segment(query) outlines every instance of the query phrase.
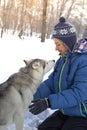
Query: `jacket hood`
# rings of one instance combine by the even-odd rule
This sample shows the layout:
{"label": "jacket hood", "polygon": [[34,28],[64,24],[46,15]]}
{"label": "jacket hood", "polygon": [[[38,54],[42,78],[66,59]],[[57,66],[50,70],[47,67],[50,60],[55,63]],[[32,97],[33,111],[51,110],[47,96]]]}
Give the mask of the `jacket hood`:
{"label": "jacket hood", "polygon": [[74,48],[73,52],[82,53],[86,53],[87,51],[87,38],[82,38],[84,39],[80,39]]}

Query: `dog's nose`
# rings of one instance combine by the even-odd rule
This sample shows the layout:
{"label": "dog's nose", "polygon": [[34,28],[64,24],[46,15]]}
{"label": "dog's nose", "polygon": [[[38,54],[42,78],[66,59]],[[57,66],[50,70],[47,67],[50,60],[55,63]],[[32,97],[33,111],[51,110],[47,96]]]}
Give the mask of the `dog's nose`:
{"label": "dog's nose", "polygon": [[55,62],[55,60],[52,61]]}

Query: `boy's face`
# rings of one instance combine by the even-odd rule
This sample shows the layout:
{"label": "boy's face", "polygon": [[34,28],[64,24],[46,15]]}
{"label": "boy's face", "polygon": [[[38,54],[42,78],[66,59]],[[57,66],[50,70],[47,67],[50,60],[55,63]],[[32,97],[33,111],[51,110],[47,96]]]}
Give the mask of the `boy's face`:
{"label": "boy's face", "polygon": [[55,50],[59,51],[61,55],[64,54],[70,50],[62,43],[63,42],[55,38],[52,40],[54,40],[55,46]]}

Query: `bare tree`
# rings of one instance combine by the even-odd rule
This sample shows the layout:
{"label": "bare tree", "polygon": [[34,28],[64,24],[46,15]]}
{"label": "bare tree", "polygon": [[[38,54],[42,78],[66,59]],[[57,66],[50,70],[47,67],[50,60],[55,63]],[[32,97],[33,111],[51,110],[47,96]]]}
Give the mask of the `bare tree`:
{"label": "bare tree", "polygon": [[83,37],[87,37],[87,25],[86,25],[84,30]]}
{"label": "bare tree", "polygon": [[[39,33],[39,36],[41,36],[41,41],[44,42],[46,37],[49,37],[55,23],[56,23],[60,16],[63,16],[70,21],[75,24],[76,24],[76,27],[78,27],[78,32],[81,33],[83,29],[83,26],[86,26],[82,23],[85,21],[86,21],[86,17],[87,17],[85,12],[87,9],[87,1],[85,0],[54,0],[56,1],[50,0],[0,0],[0,32],[1,30],[0,35],[2,38],[4,31],[11,30],[12,30],[13,35],[16,31],[17,32],[20,38],[21,38],[25,31],[27,32],[32,36],[34,31],[34,34]],[[83,10],[84,8],[84,12]]]}
{"label": "bare tree", "polygon": [[20,28],[19,35],[18,33],[19,38],[23,38],[22,37],[24,30],[24,0],[22,0],[22,6],[21,10],[20,23]]}
{"label": "bare tree", "polygon": [[47,21],[47,33],[46,38],[49,38],[53,28],[51,27],[54,26],[54,16],[53,18],[54,14],[53,9],[53,4],[50,4],[52,5],[48,8],[50,8],[50,12],[48,13],[50,13]]}
{"label": "bare tree", "polygon": [[4,2],[2,14],[2,18],[1,31],[1,38],[2,38],[5,28],[5,22],[6,18],[5,20],[6,16],[5,5],[5,0],[4,1]]}
{"label": "bare tree", "polygon": [[74,2],[77,0],[71,0],[71,3],[67,10],[66,19],[68,19],[71,14],[71,12],[73,9]]}
{"label": "bare tree", "polygon": [[65,9],[65,5],[67,1],[68,0],[61,0],[59,13],[59,17],[62,15]]}
{"label": "bare tree", "polygon": [[42,25],[41,38],[41,42],[44,42],[45,41],[46,29],[46,17],[47,5],[47,0],[43,0],[43,10],[42,21]]}
{"label": "bare tree", "polygon": [[[85,32],[83,32],[82,22],[84,15],[83,14],[83,10],[82,13],[80,15],[80,23],[79,30],[79,34],[80,36],[82,32],[83,35],[86,35],[87,32]],[[82,8],[84,11],[84,8],[85,0],[83,0],[82,4]],[[85,31],[87,30],[87,26],[85,29]]]}

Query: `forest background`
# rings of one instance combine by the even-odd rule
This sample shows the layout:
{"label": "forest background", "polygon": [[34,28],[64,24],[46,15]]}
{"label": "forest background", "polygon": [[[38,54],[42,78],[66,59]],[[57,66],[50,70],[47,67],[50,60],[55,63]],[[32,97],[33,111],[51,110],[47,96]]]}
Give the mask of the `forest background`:
{"label": "forest background", "polygon": [[16,34],[21,38],[24,36],[22,35],[32,36],[33,34],[41,38],[41,42],[45,42],[45,38],[50,38],[51,34],[52,34],[53,26],[57,23],[60,16],[64,16],[67,20],[68,21],[75,25],[75,26],[77,30],[78,38],[85,37],[87,36],[87,0],[48,0],[0,0],[0,38],[1,36],[2,38],[4,33],[8,33],[10,31],[13,35]]}

